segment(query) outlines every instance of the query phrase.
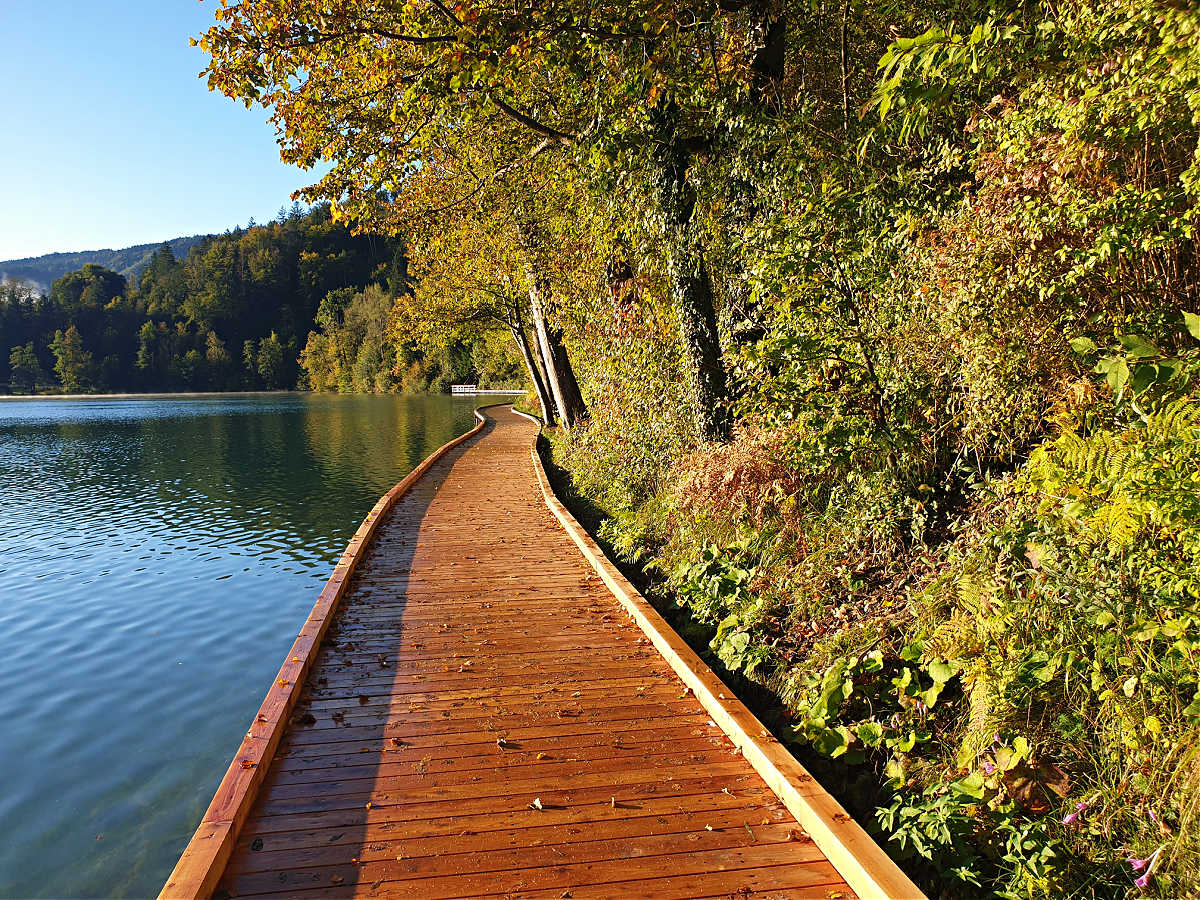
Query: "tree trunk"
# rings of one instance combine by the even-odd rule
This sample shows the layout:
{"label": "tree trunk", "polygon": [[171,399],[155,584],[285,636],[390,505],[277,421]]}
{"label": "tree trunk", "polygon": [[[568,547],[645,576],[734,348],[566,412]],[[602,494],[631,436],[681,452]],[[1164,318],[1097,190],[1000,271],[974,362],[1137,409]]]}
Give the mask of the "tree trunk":
{"label": "tree trunk", "polygon": [[695,198],[687,182],[688,154],[678,140],[674,108],[658,110],[660,137],[655,153],[657,163],[671,294],[679,325],[693,405],[693,417],[700,436],[705,441],[727,441],[730,435],[727,376],[721,353],[710,275],[691,235]]}
{"label": "tree trunk", "polygon": [[535,360],[523,323],[517,320],[510,328],[527,368],[532,383],[539,402],[543,424],[547,427],[552,427],[556,424],[553,406],[544,381],[539,364]]}
{"label": "tree trunk", "polygon": [[531,269],[528,274],[530,309],[545,369],[548,385],[557,405],[560,419],[566,428],[571,428],[587,418],[588,414],[565,347],[562,341],[561,330],[547,320],[541,301],[541,290]]}

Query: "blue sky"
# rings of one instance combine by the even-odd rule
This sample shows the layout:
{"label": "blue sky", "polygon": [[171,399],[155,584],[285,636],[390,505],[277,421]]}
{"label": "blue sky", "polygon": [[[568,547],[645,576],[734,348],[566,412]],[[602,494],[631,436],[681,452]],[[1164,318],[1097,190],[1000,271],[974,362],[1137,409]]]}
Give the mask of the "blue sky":
{"label": "blue sky", "polygon": [[273,217],[292,191],[317,179],[315,174],[282,165],[265,109],[250,109],[209,89],[198,76],[208,57],[187,42],[210,24],[217,0],[125,0],[115,3],[87,0],[0,0],[0,246],[0,261],[52,252],[122,247],[196,233],[220,232],[254,218],[262,222]]}

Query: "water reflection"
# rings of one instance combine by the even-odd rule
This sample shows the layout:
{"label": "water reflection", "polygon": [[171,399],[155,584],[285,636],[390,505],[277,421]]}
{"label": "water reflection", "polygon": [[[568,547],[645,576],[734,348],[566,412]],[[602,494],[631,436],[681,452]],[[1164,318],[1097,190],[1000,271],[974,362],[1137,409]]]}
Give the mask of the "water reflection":
{"label": "water reflection", "polygon": [[346,542],[375,500],[434,448],[470,427],[472,402],[444,397],[347,397],[296,394],[182,399],[0,402],[0,758],[6,782],[0,800],[0,896],[144,896],[156,893],[198,820],[261,697]]}

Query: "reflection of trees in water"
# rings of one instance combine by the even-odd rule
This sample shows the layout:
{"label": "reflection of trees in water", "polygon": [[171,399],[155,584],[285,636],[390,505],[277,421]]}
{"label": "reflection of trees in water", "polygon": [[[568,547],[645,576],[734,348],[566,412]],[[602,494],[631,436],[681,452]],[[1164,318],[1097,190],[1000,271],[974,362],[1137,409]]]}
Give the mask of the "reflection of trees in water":
{"label": "reflection of trees in water", "polygon": [[427,454],[471,425],[471,402],[439,396],[353,396],[308,395],[291,398],[245,398],[233,404],[223,400],[206,414],[203,401],[163,401],[180,404],[183,415],[103,419],[59,423],[55,428],[56,440],[37,442],[71,448],[43,461],[53,479],[66,479],[78,489],[88,485],[111,497],[116,490],[132,503],[147,502],[181,528],[226,532],[236,531],[294,541],[297,559],[337,553],[371,505]]}

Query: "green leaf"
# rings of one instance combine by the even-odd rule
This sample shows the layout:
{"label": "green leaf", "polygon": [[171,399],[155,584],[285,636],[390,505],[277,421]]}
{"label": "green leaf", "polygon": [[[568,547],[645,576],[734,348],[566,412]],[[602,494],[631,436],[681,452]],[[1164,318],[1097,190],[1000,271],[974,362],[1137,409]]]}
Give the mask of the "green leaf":
{"label": "green leaf", "polygon": [[875,722],[868,721],[860,724],[855,729],[858,739],[865,745],[869,747],[877,747],[882,743],[883,739],[884,731],[882,726]]}
{"label": "green leaf", "polygon": [[1183,312],[1184,323],[1187,330],[1195,339],[1200,340],[1200,315],[1188,312]]}
{"label": "green leaf", "polygon": [[1124,358],[1111,356],[1101,358],[1097,363],[1094,371],[1100,374],[1104,374],[1109,385],[1115,394],[1120,394],[1128,382],[1130,374],[1128,364]]}
{"label": "green leaf", "polygon": [[1130,382],[1130,386],[1135,394],[1139,394],[1154,384],[1158,379],[1158,367],[1152,364],[1143,364],[1135,367]]}
{"label": "green leaf", "polygon": [[1126,350],[1129,359],[1141,359],[1154,357],[1160,355],[1160,350],[1140,336],[1131,334],[1118,336],[1118,340]]}
{"label": "green leaf", "polygon": [[949,784],[950,789],[960,795],[977,800],[982,800],[985,794],[984,780],[982,773],[976,771],[963,778]]}
{"label": "green leaf", "polygon": [[835,758],[845,753],[848,748],[850,735],[848,730],[843,726],[833,729],[826,729],[820,733],[812,743],[815,749],[824,755]]}
{"label": "green leaf", "polygon": [[957,672],[957,668],[945,662],[939,660],[935,660],[928,665],[927,670],[929,674],[937,684],[943,684],[949,681]]}
{"label": "green leaf", "polygon": [[1195,694],[1191,702],[1183,711],[1184,714],[1191,717],[1200,717],[1200,689]]}
{"label": "green leaf", "polygon": [[1076,337],[1069,341],[1070,345],[1075,353],[1082,356],[1095,351],[1098,349],[1097,345],[1091,338],[1085,337]]}

